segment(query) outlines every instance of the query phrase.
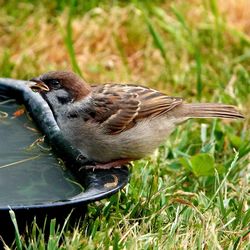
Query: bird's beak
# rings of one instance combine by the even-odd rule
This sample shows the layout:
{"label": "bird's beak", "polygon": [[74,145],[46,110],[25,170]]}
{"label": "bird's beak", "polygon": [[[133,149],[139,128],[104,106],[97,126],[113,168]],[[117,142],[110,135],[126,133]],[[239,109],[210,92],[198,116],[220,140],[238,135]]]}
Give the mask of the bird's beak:
{"label": "bird's beak", "polygon": [[42,81],[38,78],[32,78],[31,80],[30,78],[28,85],[31,89],[39,92],[40,91],[46,91],[46,92],[50,91],[49,87]]}

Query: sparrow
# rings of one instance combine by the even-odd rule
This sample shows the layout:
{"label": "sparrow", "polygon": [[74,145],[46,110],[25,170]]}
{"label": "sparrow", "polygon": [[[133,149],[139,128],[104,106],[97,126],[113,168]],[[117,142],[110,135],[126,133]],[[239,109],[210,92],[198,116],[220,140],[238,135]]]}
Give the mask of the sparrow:
{"label": "sparrow", "polygon": [[244,117],[234,106],[216,103],[185,103],[181,97],[172,97],[151,88],[135,85],[112,84],[94,85],[90,85],[73,72],[61,71],[53,71],[41,75],[30,80],[32,89],[39,92],[49,105],[62,132],[66,139],[92,161],[96,163],[94,168],[107,169],[129,163],[130,161],[140,159],[153,152],[158,146],[164,142],[169,134],[174,130],[176,126],[191,118],[228,118],[235,119]]}

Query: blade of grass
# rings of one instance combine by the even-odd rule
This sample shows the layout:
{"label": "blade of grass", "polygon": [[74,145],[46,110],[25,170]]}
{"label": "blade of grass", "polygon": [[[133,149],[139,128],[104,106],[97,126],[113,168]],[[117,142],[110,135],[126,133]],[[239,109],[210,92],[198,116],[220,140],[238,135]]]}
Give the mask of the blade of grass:
{"label": "blade of grass", "polygon": [[16,246],[18,250],[22,250],[22,244],[21,237],[20,235],[18,226],[16,218],[14,211],[10,208],[9,212],[11,219],[12,222],[14,226],[15,232],[15,236]]}
{"label": "blade of grass", "polygon": [[57,246],[59,246],[60,242],[60,241],[62,238],[63,234],[65,231],[65,229],[69,221],[71,215],[73,211],[73,209],[66,218],[64,222],[63,226],[60,230],[60,232],[57,238],[56,245]]}
{"label": "blade of grass", "polygon": [[175,15],[178,20],[188,33],[191,34],[191,31],[187,24],[183,15],[178,11],[177,10],[174,6],[171,6],[171,9],[172,11]]}
{"label": "blade of grass", "polygon": [[243,209],[244,204],[244,200],[240,200],[238,204],[236,216],[235,215],[235,220],[233,224],[233,229],[236,229],[237,225],[240,225],[238,224],[242,223],[242,219],[244,215],[244,207]]}
{"label": "blade of grass", "polygon": [[52,219],[50,222],[50,231],[47,249],[49,250],[56,249],[57,245],[56,234],[56,219]]}
{"label": "blade of grass", "polygon": [[211,0],[209,1],[210,5],[211,11],[215,19],[215,26],[216,40],[217,44],[216,44],[218,48],[222,48],[223,43],[222,34],[222,28],[223,28],[221,24],[221,20],[219,11],[218,2],[217,0]]}
{"label": "blade of grass", "polygon": [[230,169],[229,167],[228,171],[220,184],[210,201],[208,205],[205,209],[204,212],[208,210],[212,204],[218,193],[221,189],[226,181],[233,168],[236,166],[239,155],[239,153],[237,152],[234,158],[234,159],[231,164]]}
{"label": "blade of grass", "polygon": [[[219,190],[218,195],[219,202],[220,208],[220,210],[223,216],[223,220],[227,220],[227,218],[226,209],[225,209],[223,196],[221,190]],[[215,176],[219,186],[220,183],[220,180],[219,175],[217,170],[215,168]]]}
{"label": "blade of grass", "polygon": [[247,231],[243,233],[240,237],[238,237],[234,243],[233,248],[234,250],[241,249],[238,247],[241,242],[241,240],[247,236],[249,233],[250,235],[250,229],[247,230]]}
{"label": "blade of grass", "polygon": [[164,60],[166,67],[168,70],[171,75],[171,73],[170,63],[167,57],[167,52],[165,47],[164,44],[163,40],[158,32],[154,26],[151,21],[148,17],[146,17],[146,21],[148,29],[153,39],[154,43],[156,47],[160,52],[162,57]]}
{"label": "blade of grass", "polygon": [[188,41],[189,41],[186,45],[186,46],[189,51],[194,57],[196,68],[196,83],[197,97],[198,101],[200,101],[202,97],[202,92],[203,86],[202,79],[201,74],[202,76],[202,58],[198,43],[194,38],[194,37],[191,30],[188,25],[183,15],[173,6],[171,6],[171,9],[174,14],[181,25],[187,33],[187,35],[189,39]]}
{"label": "blade of grass", "polygon": [[83,77],[81,70],[77,62],[76,56],[73,44],[72,32],[73,34],[72,27],[72,16],[73,18],[76,2],[76,0],[71,0],[70,3],[70,5],[68,17],[66,28],[66,32],[65,41],[66,47],[67,47],[71,62],[72,66],[74,71],[82,77]]}
{"label": "blade of grass", "polygon": [[203,87],[201,75],[202,73],[202,66],[201,55],[199,49],[195,49],[195,54],[196,70],[196,80],[197,84],[196,82],[197,97],[198,101],[200,101],[202,97],[202,91]]}

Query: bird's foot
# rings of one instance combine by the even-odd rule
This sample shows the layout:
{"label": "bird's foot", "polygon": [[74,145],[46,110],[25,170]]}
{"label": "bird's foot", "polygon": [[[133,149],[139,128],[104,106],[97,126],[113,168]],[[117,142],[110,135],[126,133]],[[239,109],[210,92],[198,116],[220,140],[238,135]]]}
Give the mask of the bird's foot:
{"label": "bird's foot", "polygon": [[100,169],[104,170],[105,168],[105,170],[113,168],[121,168],[122,165],[124,165],[128,164],[131,160],[127,159],[119,159],[121,160],[116,160],[111,162],[105,163],[95,163],[95,165],[87,165],[81,168],[88,169],[86,170],[92,169],[94,171],[96,169]]}

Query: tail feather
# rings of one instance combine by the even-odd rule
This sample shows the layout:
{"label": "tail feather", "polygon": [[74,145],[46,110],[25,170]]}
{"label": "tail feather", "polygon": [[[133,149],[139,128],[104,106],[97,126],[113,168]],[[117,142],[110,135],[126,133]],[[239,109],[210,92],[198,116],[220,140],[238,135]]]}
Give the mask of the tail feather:
{"label": "tail feather", "polygon": [[186,116],[190,118],[212,118],[210,117],[217,118],[228,118],[233,119],[244,118],[244,117],[234,106],[230,105],[214,103],[196,103],[194,104],[184,104],[186,112]]}

